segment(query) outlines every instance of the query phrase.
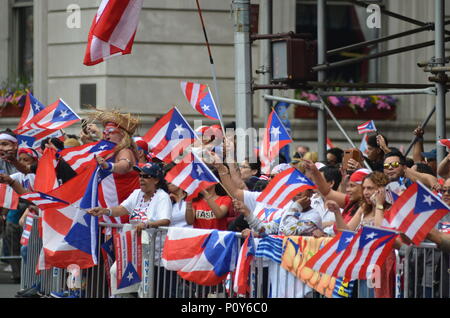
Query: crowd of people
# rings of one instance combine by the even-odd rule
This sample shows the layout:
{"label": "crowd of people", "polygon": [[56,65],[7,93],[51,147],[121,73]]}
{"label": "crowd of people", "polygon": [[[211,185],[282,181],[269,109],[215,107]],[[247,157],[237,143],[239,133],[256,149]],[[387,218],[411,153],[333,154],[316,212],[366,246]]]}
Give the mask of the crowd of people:
{"label": "crowd of people", "polygon": [[[40,149],[24,148],[20,146],[16,135],[10,130],[0,131],[0,183],[8,184],[20,195],[34,190],[36,170],[44,149],[53,148],[58,151],[103,139],[115,143],[114,153],[105,157],[97,156],[95,160],[101,169],[125,176],[133,171],[139,173],[139,182],[134,190],[120,195],[123,199],[118,205],[93,208],[87,212],[95,216],[120,217],[140,230],[165,226],[188,227],[242,232],[244,238],[251,232],[256,236],[274,235],[331,236],[342,230],[357,230],[364,225],[381,226],[384,212],[388,210],[393,201],[387,194],[391,191],[399,195],[414,182],[420,181],[441,197],[450,206],[450,154],[441,162],[436,162],[436,151],[423,152],[423,129],[419,128],[414,131],[417,141],[413,147],[413,158],[406,158],[399,149],[389,146],[387,138],[380,134],[369,135],[367,152],[358,159],[345,157],[345,149],[332,148],[327,151],[326,162],[317,162],[317,154],[304,146],[298,146],[290,162],[281,156],[269,175],[261,174],[261,162],[255,157],[236,162],[234,155],[235,141],[230,135],[217,147],[217,132],[223,137],[220,127],[211,127],[216,133],[207,133],[205,127],[195,130],[200,138],[191,148],[207,154],[208,166],[221,182],[203,190],[195,199],[187,200],[188,194],[176,185],[166,182],[164,176],[177,162],[165,163],[154,156],[146,141],[134,135],[138,124],[137,118],[114,111],[97,111],[93,121],[83,122],[79,135],[66,135],[62,138],[50,138],[43,141]],[[256,200],[274,176],[294,166],[317,185],[317,190],[307,190],[296,195],[287,206],[281,209],[266,206]],[[26,215],[40,212],[27,201],[22,198],[16,210],[2,210],[3,256],[21,255],[20,238]],[[375,289],[375,297],[393,297],[395,255],[390,255],[383,268],[382,286]],[[56,169],[58,183],[61,185],[76,176],[76,172],[62,158],[58,158]],[[434,228],[426,237],[444,251],[450,251],[450,237]],[[7,260],[12,268],[12,279],[17,283],[20,279],[20,259]],[[395,243],[398,249],[410,243],[407,237],[403,236]],[[143,232],[143,245],[148,244],[148,239]],[[219,158],[219,152],[233,157]],[[441,221],[450,222],[450,214]],[[135,287],[125,292],[138,292]],[[122,292],[113,287],[113,294]]]}

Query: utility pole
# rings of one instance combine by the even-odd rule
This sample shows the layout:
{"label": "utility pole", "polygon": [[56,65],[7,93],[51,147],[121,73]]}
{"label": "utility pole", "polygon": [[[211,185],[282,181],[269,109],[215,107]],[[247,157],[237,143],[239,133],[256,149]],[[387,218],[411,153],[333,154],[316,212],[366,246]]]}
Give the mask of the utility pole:
{"label": "utility pole", "polygon": [[[258,72],[262,74],[260,84],[265,85],[269,85],[270,83],[272,71],[272,47],[270,39],[260,40],[260,57],[262,68]],[[260,0],[260,17],[261,21],[260,34],[272,34],[273,30],[272,26],[273,6],[272,0]],[[261,117],[265,119],[268,118],[270,112],[273,104],[271,100],[264,98],[264,95],[272,95],[273,91],[272,89],[265,89],[260,92],[261,99],[260,100]]]}
{"label": "utility pole", "polygon": [[250,0],[233,0],[232,7],[234,18],[234,38],[235,60],[235,100],[236,122],[236,140],[237,144],[235,148],[238,162],[244,160],[247,154],[252,153],[249,149],[252,149],[253,136],[250,136],[250,145],[246,140],[247,133],[253,125],[253,116],[252,93],[251,83],[252,77],[250,38]]}
{"label": "utility pole", "polygon": [[[317,0],[317,28],[318,50],[318,65],[325,64],[326,62],[326,53],[327,49],[326,42],[326,0]],[[326,161],[326,148],[327,126],[327,120],[325,108],[320,110],[318,110],[317,124],[318,126],[318,134],[317,138],[318,142],[318,157],[319,161]],[[318,81],[323,83],[326,79],[326,71],[318,71]]]}

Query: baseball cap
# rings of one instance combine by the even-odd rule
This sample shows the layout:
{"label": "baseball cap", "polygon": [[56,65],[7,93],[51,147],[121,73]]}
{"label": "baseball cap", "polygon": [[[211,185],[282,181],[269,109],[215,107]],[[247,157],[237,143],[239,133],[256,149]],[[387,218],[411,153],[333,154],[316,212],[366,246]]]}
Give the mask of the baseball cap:
{"label": "baseball cap", "polygon": [[363,168],[364,169],[359,169],[354,172],[350,177],[350,181],[354,182],[358,184],[362,184],[363,179],[368,175],[372,172],[371,171]]}
{"label": "baseball cap", "polygon": [[421,155],[425,158],[430,159],[434,159],[436,160],[437,156],[436,152],[437,153],[436,149],[434,149],[428,152],[421,152]]}
{"label": "baseball cap", "polygon": [[162,179],[164,175],[162,167],[158,164],[154,163],[146,163],[146,164],[140,167],[138,166],[134,166],[133,168],[135,171],[143,173],[151,176],[158,179]]}

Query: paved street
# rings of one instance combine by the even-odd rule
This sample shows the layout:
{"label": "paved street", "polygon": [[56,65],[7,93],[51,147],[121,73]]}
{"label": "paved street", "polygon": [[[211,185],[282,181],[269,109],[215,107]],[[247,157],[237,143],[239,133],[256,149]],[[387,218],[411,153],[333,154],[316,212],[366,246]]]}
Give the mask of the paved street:
{"label": "paved street", "polygon": [[0,263],[0,298],[13,298],[16,293],[20,288],[20,284],[13,284],[11,278],[11,272],[8,272],[4,271],[5,267],[4,263]]}

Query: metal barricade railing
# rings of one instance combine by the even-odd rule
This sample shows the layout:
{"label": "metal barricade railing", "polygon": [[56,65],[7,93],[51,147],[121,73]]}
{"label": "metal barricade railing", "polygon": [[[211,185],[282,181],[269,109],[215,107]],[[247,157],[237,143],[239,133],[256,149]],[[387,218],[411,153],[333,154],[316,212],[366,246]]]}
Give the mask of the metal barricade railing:
{"label": "metal barricade railing", "polygon": [[[143,244],[143,254],[142,279],[139,296],[145,298],[209,298],[213,297],[224,298],[234,298],[238,297],[233,291],[233,282],[231,278],[216,286],[208,287],[195,284],[184,280],[173,271],[166,270],[161,263],[161,253],[164,240],[168,228],[146,230],[149,235],[149,244]],[[395,297],[415,298],[432,297],[449,297],[449,254],[442,253],[434,244],[423,244],[418,247],[408,247],[401,259],[396,252],[396,272]],[[27,249],[26,258],[22,263],[22,275],[21,288],[26,288],[39,284],[42,293],[48,295],[52,292],[59,292],[68,291],[67,280],[69,276],[68,269],[53,268],[49,270],[44,270],[37,276],[36,271],[36,266],[42,246],[42,242],[38,235],[37,218],[35,218]],[[246,298],[267,298],[271,289],[273,297],[281,296],[288,297],[298,294],[297,285],[285,285],[276,287],[279,293],[274,293],[273,281],[281,281],[290,275],[279,266],[269,274],[267,262],[260,258],[255,258],[251,265],[250,274],[250,290]],[[80,271],[81,285],[81,297],[88,298],[107,298],[111,297],[104,261],[101,255],[101,244],[108,238],[99,230],[99,241],[97,255],[98,265],[94,267]],[[368,295],[371,289],[367,286],[363,287],[368,289],[363,291],[358,283],[358,295]],[[101,228],[109,227],[122,228],[122,224],[110,224],[100,223]],[[314,297],[324,297],[314,292]],[[403,280],[403,288],[400,287]]]}
{"label": "metal barricade railing", "polygon": [[2,217],[0,221],[0,261],[7,264],[5,268],[7,267],[10,268],[12,278],[16,279],[20,278],[21,272],[21,267],[20,242],[22,231],[21,226],[17,224],[9,222]]}

